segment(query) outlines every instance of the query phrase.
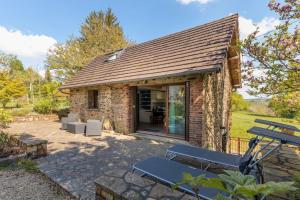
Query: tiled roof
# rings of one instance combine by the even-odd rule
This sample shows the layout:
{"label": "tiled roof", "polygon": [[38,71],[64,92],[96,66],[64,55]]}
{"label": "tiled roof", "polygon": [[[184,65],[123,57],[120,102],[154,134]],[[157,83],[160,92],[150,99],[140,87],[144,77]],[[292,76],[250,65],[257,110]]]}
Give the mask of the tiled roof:
{"label": "tiled roof", "polygon": [[99,56],[81,70],[63,85],[61,89],[98,85],[103,84],[120,83],[131,81],[143,80],[164,77],[178,76],[187,74],[198,73],[202,73],[206,71],[214,71],[219,69],[222,65],[226,56],[231,40],[233,33],[237,30],[238,22],[238,15],[233,15],[202,25],[153,40],[125,48],[115,60],[106,61],[112,55],[103,55]]}

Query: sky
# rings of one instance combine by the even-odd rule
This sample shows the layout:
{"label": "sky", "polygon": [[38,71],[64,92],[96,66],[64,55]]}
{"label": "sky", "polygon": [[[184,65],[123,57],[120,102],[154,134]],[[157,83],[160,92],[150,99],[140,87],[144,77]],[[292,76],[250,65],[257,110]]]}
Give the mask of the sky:
{"label": "sky", "polygon": [[[59,0],[1,0],[0,13],[0,51],[17,55],[26,67],[31,66],[42,72],[45,66],[45,59],[49,48],[53,48],[54,44],[59,43],[63,43],[72,36],[78,36],[81,25],[92,10],[105,10],[111,7],[119,21],[127,38],[134,42],[138,43],[153,39],[205,23],[227,16],[233,13],[239,13],[240,37],[243,38],[248,34],[252,32],[259,26],[262,34],[273,29],[275,25],[279,22],[276,15],[267,8],[268,0],[167,0]],[[244,87],[238,91],[246,98],[254,98],[246,93],[247,88]]]}

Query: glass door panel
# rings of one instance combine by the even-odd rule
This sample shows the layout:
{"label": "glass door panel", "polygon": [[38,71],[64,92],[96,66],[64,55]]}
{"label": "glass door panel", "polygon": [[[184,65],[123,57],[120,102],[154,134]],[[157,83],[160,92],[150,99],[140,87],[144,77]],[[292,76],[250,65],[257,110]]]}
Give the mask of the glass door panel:
{"label": "glass door panel", "polygon": [[185,137],[185,85],[171,85],[169,86],[168,97],[168,123],[168,134],[181,137]]}

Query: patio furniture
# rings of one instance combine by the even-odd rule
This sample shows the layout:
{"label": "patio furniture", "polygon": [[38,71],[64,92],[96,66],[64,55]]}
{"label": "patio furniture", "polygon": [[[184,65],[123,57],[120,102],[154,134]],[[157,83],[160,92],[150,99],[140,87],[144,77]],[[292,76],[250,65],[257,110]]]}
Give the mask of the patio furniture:
{"label": "patio furniture", "polygon": [[76,113],[70,113],[69,112],[68,117],[62,117],[61,119],[62,127],[60,127],[64,130],[68,129],[67,128],[67,124],[70,122],[79,122],[79,115]]}
{"label": "patio furniture", "polygon": [[86,131],[85,135],[88,136],[100,136],[102,131],[103,119],[101,120],[87,120],[86,127]]}
{"label": "patio furniture", "polygon": [[[267,138],[272,139],[259,149],[254,155],[250,154],[241,158],[239,166],[240,170],[243,174],[251,174],[255,176],[258,183],[263,183],[263,176],[262,169],[260,164],[263,160],[269,156],[276,150],[284,144],[288,144],[300,147],[300,137],[295,136],[272,130],[258,127],[253,127],[246,132],[248,132],[257,135],[257,137]],[[216,175],[212,173],[193,168],[183,164],[175,162],[175,161],[152,157],[145,160],[139,162],[133,166],[133,171],[137,171],[143,176],[148,176],[170,185],[174,185],[182,180],[182,175],[185,171],[193,175],[193,176],[206,175],[206,177],[215,177]],[[204,199],[213,199],[216,193],[221,192],[217,190],[208,191],[206,188],[200,188],[200,194],[195,194],[189,186],[183,185],[178,188],[182,190],[198,196]],[[276,140],[277,144],[273,144]],[[265,154],[262,150],[266,150]],[[267,151],[267,147],[270,147]]]}
{"label": "patio furniture", "polygon": [[299,130],[298,128],[294,126],[281,123],[277,122],[269,121],[268,120],[256,119],[255,122],[258,123],[266,125],[268,125],[268,129],[271,129],[272,127],[273,130],[277,128],[281,129],[285,129],[291,131],[300,132],[300,128]]}
{"label": "patio furniture", "polygon": [[201,148],[185,145],[179,144],[177,144],[167,149],[166,157],[171,160],[178,156],[181,157],[186,157],[191,159],[195,159],[206,162],[211,163],[222,165],[228,167],[237,168],[239,167],[239,163],[242,157],[242,156],[230,154],[223,153],[221,152],[213,151]]}
{"label": "patio furniture", "polygon": [[67,128],[68,132],[70,132],[76,134],[83,134],[85,133],[86,123],[78,122],[71,122],[67,123]]}
{"label": "patio furniture", "polygon": [[243,157],[248,158],[252,153],[255,148],[259,142],[260,141],[256,138],[252,138],[249,142],[249,147],[247,151],[244,156],[229,154],[221,152],[208,150],[208,149],[179,144],[177,144],[167,149],[166,155],[166,159],[167,158],[171,160],[178,156],[179,157],[183,157],[191,159],[195,159],[200,161],[209,163],[206,168],[207,169],[210,165],[211,164],[215,164],[238,169],[240,168]]}
{"label": "patio furniture", "polygon": [[254,134],[261,137],[265,137],[273,140],[271,142],[277,141],[281,142],[277,145],[288,144],[300,147],[300,137],[283,133],[281,132],[272,130],[259,127],[252,127],[246,132]]}
{"label": "patio furniture", "polygon": [[[214,178],[218,176],[216,174],[205,171],[188,166],[174,161],[158,157],[151,157],[137,163],[133,167],[133,171],[139,173],[143,176],[148,176],[157,180],[165,184],[172,186],[176,184],[181,181],[183,177],[183,173],[185,172],[189,173],[194,176],[204,175],[208,178]],[[219,192],[226,196],[230,196],[229,195],[219,190],[205,187],[202,187],[199,189],[200,193],[196,194],[189,185],[180,185],[178,189],[193,195],[197,195],[203,199],[210,200],[214,198]]]}

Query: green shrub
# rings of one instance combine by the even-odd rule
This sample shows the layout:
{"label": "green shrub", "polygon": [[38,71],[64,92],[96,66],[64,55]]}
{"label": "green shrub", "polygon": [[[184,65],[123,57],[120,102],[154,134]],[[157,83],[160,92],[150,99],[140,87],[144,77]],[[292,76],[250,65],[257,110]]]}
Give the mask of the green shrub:
{"label": "green shrub", "polygon": [[11,123],[12,121],[12,117],[10,113],[3,109],[0,109],[0,128],[7,128],[10,122]]}
{"label": "green shrub", "polygon": [[275,194],[280,194],[285,193],[289,191],[296,191],[297,187],[294,186],[295,182],[278,182],[276,183],[271,181],[261,184],[257,184],[255,177],[251,175],[244,175],[237,171],[224,170],[225,174],[219,174],[217,178],[207,178],[203,175],[195,177],[188,173],[183,173],[183,180],[172,187],[176,188],[181,185],[189,185],[195,193],[201,193],[200,187],[214,188],[227,193],[231,196],[229,197],[225,197],[220,193],[213,199],[218,200],[244,200],[257,199],[264,200],[267,196]]}
{"label": "green shrub", "polygon": [[32,112],[32,109],[30,108],[19,108],[15,109],[12,109],[11,114],[13,116],[25,116]]}
{"label": "green shrub", "polygon": [[0,146],[6,144],[10,143],[9,142],[9,136],[3,132],[0,132]]}
{"label": "green shrub", "polygon": [[290,93],[282,95],[277,95],[272,97],[271,101],[269,103],[269,107],[275,112],[276,116],[280,117],[291,118],[298,118],[300,114],[300,92],[293,92],[295,93]]}
{"label": "green shrub", "polygon": [[34,105],[33,110],[38,113],[41,114],[48,114],[52,113],[52,111],[54,107],[53,101],[50,99],[43,99],[39,101]]}
{"label": "green shrub", "polygon": [[62,117],[67,117],[68,113],[70,112],[69,108],[63,108],[61,109],[57,109],[53,110],[53,113],[57,114],[59,117],[60,120]]}
{"label": "green shrub", "polygon": [[244,111],[248,110],[249,104],[243,97],[243,96],[235,92],[233,92],[232,97],[232,111]]}

